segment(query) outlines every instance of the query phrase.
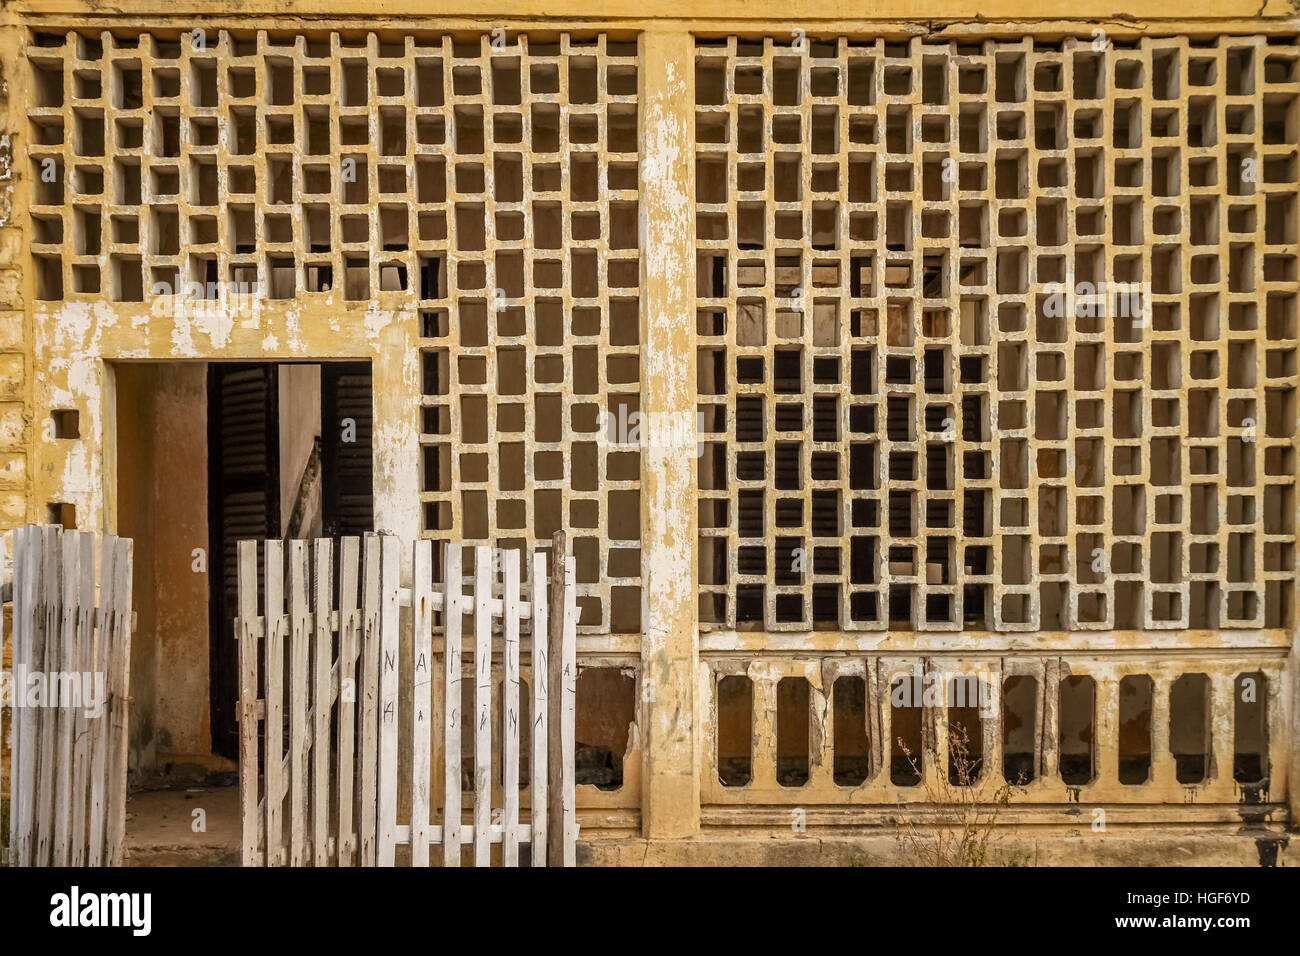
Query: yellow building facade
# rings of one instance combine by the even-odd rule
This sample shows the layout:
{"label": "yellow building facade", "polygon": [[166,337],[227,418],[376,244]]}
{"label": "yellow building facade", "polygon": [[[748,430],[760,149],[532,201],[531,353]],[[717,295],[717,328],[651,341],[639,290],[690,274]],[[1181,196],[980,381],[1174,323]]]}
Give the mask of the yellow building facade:
{"label": "yellow building facade", "polygon": [[[138,0],[118,4],[12,2],[0,16],[4,148],[0,180],[0,528],[44,520],[135,538],[138,626],[133,658],[132,766],[141,774],[228,767],[219,595],[225,545],[253,527],[286,534],[349,527],[352,494],[370,527],[404,537],[534,548],[562,529],[578,564],[580,858],[593,863],[887,863],[909,855],[900,832],[930,841],[965,800],[999,806],[997,863],[1279,863],[1300,803],[1300,662],[1296,661],[1297,203],[1300,199],[1300,20],[1290,3],[1137,3],[1122,16],[1065,3],[844,4],[498,3],[475,14],[441,3],[392,2],[362,17],[345,4],[208,3],[192,14]],[[364,462],[329,437],[359,420]],[[313,459],[324,469],[322,504],[305,493]],[[355,487],[335,477],[355,465],[367,474]]]}

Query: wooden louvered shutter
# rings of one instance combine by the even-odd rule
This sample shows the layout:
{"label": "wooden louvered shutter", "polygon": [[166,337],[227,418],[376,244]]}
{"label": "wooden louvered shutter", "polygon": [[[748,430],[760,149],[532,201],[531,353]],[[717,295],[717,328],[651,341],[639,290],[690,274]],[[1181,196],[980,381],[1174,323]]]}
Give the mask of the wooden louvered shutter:
{"label": "wooden louvered shutter", "polygon": [[[322,366],[321,451],[322,455],[323,502],[322,513],[323,535],[329,537],[361,535],[374,529],[373,506],[372,444],[373,418],[372,374],[369,363],[330,363]],[[346,423],[350,419],[354,425],[353,441],[345,441],[345,431],[351,432]]]}
{"label": "wooden louvered shutter", "polygon": [[[275,365],[215,364],[209,365],[209,507],[211,598],[210,676],[212,752],[235,760],[238,756],[238,727],[235,710],[239,692],[234,624],[237,595],[237,542],[246,539],[280,538],[278,399],[278,380]],[[264,579],[259,566],[259,592]]]}

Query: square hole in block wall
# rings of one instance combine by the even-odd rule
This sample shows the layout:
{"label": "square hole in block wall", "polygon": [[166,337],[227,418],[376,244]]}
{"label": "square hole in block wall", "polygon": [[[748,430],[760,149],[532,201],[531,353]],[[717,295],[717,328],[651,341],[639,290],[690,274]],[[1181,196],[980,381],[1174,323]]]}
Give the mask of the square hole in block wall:
{"label": "square hole in block wall", "polygon": [[49,502],[46,507],[46,523],[60,526],[68,531],[77,529],[75,504],[62,502]]}
{"label": "square hole in block wall", "polygon": [[50,433],[53,438],[59,440],[80,438],[79,417],[79,411],[75,409],[55,409],[51,411],[50,428]]}

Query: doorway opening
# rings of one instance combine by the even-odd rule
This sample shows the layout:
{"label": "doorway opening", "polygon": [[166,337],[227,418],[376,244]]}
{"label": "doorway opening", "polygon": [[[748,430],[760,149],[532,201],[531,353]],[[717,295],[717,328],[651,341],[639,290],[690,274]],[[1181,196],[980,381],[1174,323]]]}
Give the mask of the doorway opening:
{"label": "doorway opening", "polygon": [[195,778],[234,771],[237,754],[237,653],[233,633],[237,543],[241,538],[361,534],[373,529],[372,444],[373,401],[370,363],[213,363],[207,362],[110,362],[108,472],[116,477],[109,492],[116,533],[134,540],[133,604],[137,618],[131,656],[131,703],[127,766],[136,777]]}

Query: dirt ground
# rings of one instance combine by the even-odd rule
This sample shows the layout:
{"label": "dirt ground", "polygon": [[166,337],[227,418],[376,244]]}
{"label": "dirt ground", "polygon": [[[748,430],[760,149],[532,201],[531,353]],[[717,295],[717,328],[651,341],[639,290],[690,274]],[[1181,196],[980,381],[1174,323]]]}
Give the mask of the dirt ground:
{"label": "dirt ground", "polygon": [[186,788],[138,791],[128,796],[125,830],[125,864],[130,866],[239,866],[241,833],[238,786],[213,787],[195,786]]}

